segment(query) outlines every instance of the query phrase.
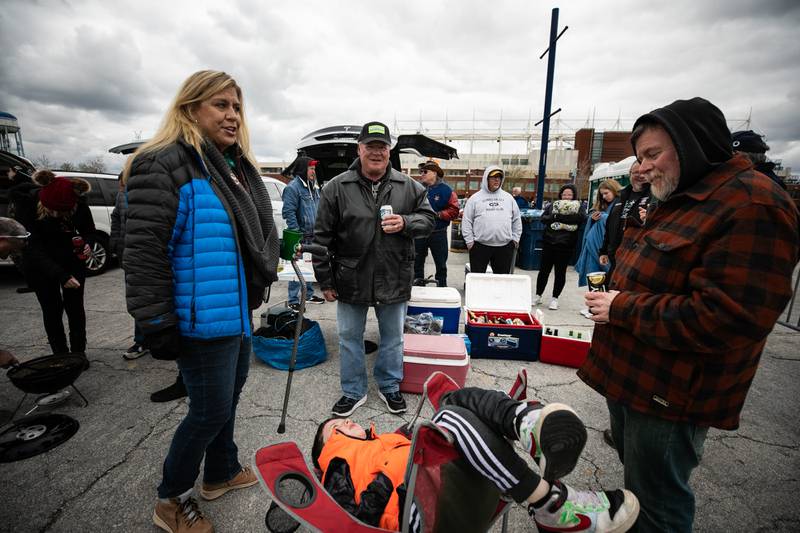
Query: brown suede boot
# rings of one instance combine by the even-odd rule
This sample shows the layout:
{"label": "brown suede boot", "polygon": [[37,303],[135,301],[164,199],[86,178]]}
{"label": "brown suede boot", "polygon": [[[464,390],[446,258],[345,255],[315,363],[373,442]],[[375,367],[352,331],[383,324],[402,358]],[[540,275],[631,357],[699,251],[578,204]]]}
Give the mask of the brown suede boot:
{"label": "brown suede boot", "polygon": [[249,466],[245,466],[234,478],[226,482],[217,484],[209,484],[203,483],[200,494],[204,500],[213,500],[223,495],[231,490],[249,487],[256,484],[258,480],[256,476],[252,471]]}
{"label": "brown suede boot", "polygon": [[189,497],[185,501],[181,502],[178,498],[172,498],[167,502],[157,501],[153,516],[153,520],[156,526],[170,533],[213,533],[214,529],[211,523],[202,515],[194,498]]}

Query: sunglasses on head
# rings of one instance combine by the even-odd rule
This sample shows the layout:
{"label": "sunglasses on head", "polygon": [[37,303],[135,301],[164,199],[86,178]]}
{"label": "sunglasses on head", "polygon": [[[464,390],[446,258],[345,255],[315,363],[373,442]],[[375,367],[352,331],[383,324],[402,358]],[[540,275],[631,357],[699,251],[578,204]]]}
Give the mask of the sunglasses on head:
{"label": "sunglasses on head", "polygon": [[19,239],[26,239],[30,237],[32,233],[28,232],[26,234],[22,235],[0,235],[0,238]]}

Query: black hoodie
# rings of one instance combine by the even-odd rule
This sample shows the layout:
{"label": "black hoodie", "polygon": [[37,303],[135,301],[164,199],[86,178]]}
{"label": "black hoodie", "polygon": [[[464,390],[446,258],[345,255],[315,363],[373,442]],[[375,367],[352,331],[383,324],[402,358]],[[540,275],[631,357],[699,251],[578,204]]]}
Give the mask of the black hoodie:
{"label": "black hoodie", "polygon": [[[732,157],[731,135],[722,112],[710,102],[700,97],[696,97],[689,100],[678,100],[664,107],[656,109],[638,118],[632,129],[643,123],[657,123],[666,129],[676,147],[680,164],[680,178],[675,193],[685,190],[699,181],[714,168]],[[636,148],[632,138],[634,153]]]}

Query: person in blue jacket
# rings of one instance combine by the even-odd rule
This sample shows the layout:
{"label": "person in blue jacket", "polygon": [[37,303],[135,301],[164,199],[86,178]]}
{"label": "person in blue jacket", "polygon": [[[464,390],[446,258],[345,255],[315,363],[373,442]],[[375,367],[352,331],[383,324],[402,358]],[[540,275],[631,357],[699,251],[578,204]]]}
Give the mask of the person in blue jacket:
{"label": "person in blue jacket", "polygon": [[141,327],[145,342],[155,358],[176,360],[189,396],[188,412],[177,428],[164,461],[153,518],[155,525],[168,532],[211,532],[213,527],[200,511],[191,493],[203,462],[202,498],[211,501],[231,490],[249,487],[259,482],[250,468],[239,463],[234,431],[238,399],[248,375],[251,353],[252,311],[262,303],[266,287],[277,279],[279,248],[270,200],[251,150],[242,99],[242,91],[233,78],[224,72],[206,70],[194,73],[183,83],[153,138],[139,148],[124,170],[128,194],[124,260],[127,308]]}
{"label": "person in blue jacket", "polygon": [[605,235],[607,218],[614,206],[618,200],[621,187],[619,183],[611,178],[602,182],[598,188],[597,197],[585,228],[582,248],[578,259],[575,265],[575,269],[579,276],[578,281],[578,287],[587,286],[587,274],[593,272],[608,271],[609,265],[600,264],[600,251]]}
{"label": "person in blue jacket", "polygon": [[[299,156],[295,162],[293,169],[294,178],[283,191],[283,202],[282,215],[289,229],[296,230],[303,233],[303,243],[309,244],[313,241],[314,228],[319,201],[319,190],[316,180],[316,166],[318,162],[305,156]],[[288,306],[297,312],[300,307],[299,301],[300,283],[296,281],[288,281]],[[306,282],[306,303],[321,304],[325,303],[324,299],[314,294],[311,282]]]}
{"label": "person in blue jacket", "polygon": [[429,248],[435,264],[435,277],[438,287],[447,287],[447,263],[448,253],[447,230],[451,221],[458,217],[459,211],[458,199],[455,193],[449,185],[443,181],[444,172],[435,160],[429,160],[419,166],[420,173],[419,180],[425,186],[429,203],[437,216],[433,232],[428,236],[415,239],[414,285],[424,286],[424,267]]}

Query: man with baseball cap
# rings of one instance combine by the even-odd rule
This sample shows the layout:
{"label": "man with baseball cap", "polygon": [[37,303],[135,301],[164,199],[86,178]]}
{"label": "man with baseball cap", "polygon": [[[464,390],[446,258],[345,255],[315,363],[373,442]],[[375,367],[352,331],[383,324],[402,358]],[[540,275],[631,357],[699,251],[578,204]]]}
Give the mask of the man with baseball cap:
{"label": "man with baseball cap", "polygon": [[321,193],[314,234],[314,243],[328,248],[330,259],[314,256],[315,275],[327,301],[337,301],[337,318],[340,360],[340,380],[343,394],[331,410],[334,415],[346,417],[367,401],[367,377],[363,338],[368,308],[373,307],[378,321],[380,345],[374,368],[374,374],[381,398],[390,412],[398,414],[406,411],[406,403],[399,391],[399,384],[403,377],[403,329],[407,302],[410,298],[414,258],[414,238],[428,235],[434,227],[435,215],[429,203],[423,186],[390,166],[390,149],[392,142],[388,126],[379,122],[369,122],[364,125],[358,138],[358,157],[347,171],[327,182]]}
{"label": "man with baseball cap", "polygon": [[[300,231],[303,235],[302,243],[311,243],[313,239],[314,229],[319,201],[319,188],[316,181],[316,169],[317,161],[305,156],[300,156],[296,160],[292,170],[294,178],[284,190],[283,199],[282,215],[289,229]],[[296,311],[300,308],[299,298],[300,286],[299,281],[288,281],[288,306]],[[306,303],[317,304],[323,304],[325,300],[315,295],[311,282],[306,282]]]}
{"label": "man with baseball cap", "polygon": [[436,220],[433,232],[428,236],[415,239],[415,249],[416,253],[414,269],[414,285],[424,285],[424,270],[428,249],[430,249],[436,268],[435,278],[438,287],[447,287],[447,262],[448,254],[447,231],[450,221],[458,217],[459,211],[458,199],[455,193],[449,185],[443,181],[444,172],[435,160],[429,160],[419,165],[420,181],[426,189],[429,202],[436,215]]}
{"label": "man with baseball cap", "polygon": [[466,203],[462,219],[462,233],[469,251],[471,271],[477,273],[485,273],[487,265],[491,264],[493,274],[508,274],[512,272],[515,252],[522,234],[522,225],[519,207],[513,197],[501,188],[504,178],[504,172],[499,166],[491,165],[485,169],[480,190],[470,197]]}
{"label": "man with baseball cap", "polygon": [[749,159],[731,152],[731,137],[723,112],[705,99],[679,100],[641,116],[634,125],[631,137],[633,149],[657,206],[649,211],[643,227],[628,227],[616,252],[616,266],[611,284],[616,291],[587,293],[584,297],[596,323],[589,355],[577,375],[606,398],[613,437],[624,468],[625,486],[640,498],[641,510],[636,531],[692,531],[695,499],[688,479],[701,460],[708,427],[735,431],[769,333],[792,295],[792,274],[798,259],[798,213],[787,193],[755,171]]}
{"label": "man with baseball cap", "polygon": [[781,186],[785,190],[786,186],[782,179],[774,172],[775,164],[767,160],[766,153],[770,148],[766,143],[761,136],[751,130],[737,131],[732,134],[732,148],[735,154],[740,154],[748,158],[753,164],[755,170],[764,174]]}

